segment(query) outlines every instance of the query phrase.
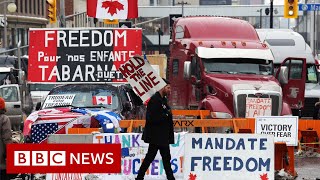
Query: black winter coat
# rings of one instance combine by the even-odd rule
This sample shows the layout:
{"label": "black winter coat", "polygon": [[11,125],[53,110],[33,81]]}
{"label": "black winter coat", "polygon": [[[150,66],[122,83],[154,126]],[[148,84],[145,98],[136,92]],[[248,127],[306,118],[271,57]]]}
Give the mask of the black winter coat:
{"label": "black winter coat", "polygon": [[143,133],[142,138],[144,142],[152,144],[163,145],[174,144],[174,139],[173,122],[171,109],[169,105],[167,104],[167,100],[166,98],[162,98],[159,92],[156,92],[150,99],[147,106],[146,119],[145,129],[144,129]]}

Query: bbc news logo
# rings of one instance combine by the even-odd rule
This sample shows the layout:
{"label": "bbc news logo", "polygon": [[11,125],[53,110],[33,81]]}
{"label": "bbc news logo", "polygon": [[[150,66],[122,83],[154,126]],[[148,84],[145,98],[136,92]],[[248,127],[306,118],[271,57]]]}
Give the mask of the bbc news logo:
{"label": "bbc news logo", "polygon": [[9,144],[7,147],[7,172],[10,173],[121,173],[121,144]]}

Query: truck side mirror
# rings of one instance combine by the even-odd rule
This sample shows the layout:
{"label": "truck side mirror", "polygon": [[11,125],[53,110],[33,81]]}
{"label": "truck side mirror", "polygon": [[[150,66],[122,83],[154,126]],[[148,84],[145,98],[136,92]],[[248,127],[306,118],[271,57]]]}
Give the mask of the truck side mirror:
{"label": "truck side mirror", "polygon": [[185,62],[184,63],[184,79],[189,79],[191,74],[191,65],[190,67],[191,62],[189,61]]}
{"label": "truck side mirror", "polygon": [[288,76],[289,78],[288,73],[288,68],[284,66],[282,66],[280,70],[278,78],[281,85],[282,84],[287,84],[288,82],[288,78],[289,80]]}
{"label": "truck side mirror", "polygon": [[35,108],[36,111],[40,110],[41,106],[41,102],[38,102],[36,105],[36,110]]}

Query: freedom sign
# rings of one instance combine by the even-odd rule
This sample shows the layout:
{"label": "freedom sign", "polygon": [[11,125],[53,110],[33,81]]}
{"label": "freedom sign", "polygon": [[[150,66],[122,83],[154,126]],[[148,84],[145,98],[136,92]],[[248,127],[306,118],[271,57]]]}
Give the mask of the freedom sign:
{"label": "freedom sign", "polygon": [[269,117],[256,117],[255,124],[255,133],[258,134],[269,134],[274,136],[274,141],[277,142],[284,142],[289,146],[297,146],[298,144],[298,116],[273,116]]}
{"label": "freedom sign", "polygon": [[227,134],[210,133],[206,134],[186,134],[185,139],[185,149],[184,174],[184,179],[199,180],[204,180],[215,179],[224,180],[237,179],[241,180],[274,179],[274,146],[273,137],[269,135],[245,134]]}
{"label": "freedom sign", "polygon": [[119,70],[129,83],[132,87],[134,91],[142,100],[144,102],[150,98],[153,94],[161,89],[166,86],[166,84],[163,80],[159,75],[159,74],[155,72],[151,65],[141,57],[139,56],[135,56],[132,58],[130,58],[130,60],[120,66]]}
{"label": "freedom sign", "polygon": [[73,29],[30,29],[29,34],[30,39],[29,54],[29,70],[28,80],[31,82],[114,82],[126,82],[122,75],[118,70],[121,65],[136,54],[141,54],[142,29],[126,29],[122,28],[110,29],[101,28],[93,29],[71,28]]}

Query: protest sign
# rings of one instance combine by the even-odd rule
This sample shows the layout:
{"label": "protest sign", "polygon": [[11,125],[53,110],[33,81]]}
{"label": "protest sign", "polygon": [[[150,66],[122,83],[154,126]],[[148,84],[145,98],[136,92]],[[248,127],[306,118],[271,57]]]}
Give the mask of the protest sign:
{"label": "protest sign", "polygon": [[298,144],[298,117],[296,116],[272,116],[268,117],[256,117],[255,132],[257,134],[267,134],[274,135],[274,141],[277,142],[284,142],[289,146],[297,146]]}
{"label": "protest sign", "polygon": [[74,99],[75,95],[76,94],[64,94],[60,95],[49,95],[47,96],[43,106],[43,108],[49,108],[53,107],[66,106],[71,105]]}
{"label": "protest sign", "polygon": [[270,98],[253,98],[247,97],[246,100],[246,118],[250,118],[260,116],[271,116],[272,106],[272,99]]}
{"label": "protest sign", "polygon": [[184,171],[184,179],[201,180],[217,179],[222,180],[227,180],[234,179],[241,180],[274,179],[274,146],[273,137],[269,135],[245,134],[225,134],[211,133],[209,134],[186,134],[185,139],[185,157],[183,173]]}
{"label": "protest sign", "polygon": [[131,57],[137,54],[141,54],[142,30],[137,28],[126,29],[120,28],[111,29],[99,28],[92,29],[84,28],[61,29],[57,28],[55,29],[30,29],[29,34],[30,43],[28,68],[28,80],[31,82],[92,82],[126,82],[122,75],[118,70],[121,64],[125,63]]}
{"label": "protest sign", "polygon": [[[104,174],[105,179],[113,179],[118,177],[122,177],[122,179],[128,178],[132,178],[137,177],[138,171],[147,152],[148,148],[148,144],[144,143],[145,142],[141,139],[143,134],[139,133],[112,134],[103,133],[105,134],[98,134],[94,135],[93,139],[93,143],[121,143],[122,153],[122,174]],[[175,133],[175,144],[170,145],[171,155],[171,167],[176,178],[177,179],[183,179],[183,174],[182,167],[183,169],[184,146],[184,138],[186,133]],[[158,152],[155,159],[151,164],[146,174],[145,179],[166,179],[166,177],[160,153]]]}
{"label": "protest sign", "polygon": [[150,64],[141,57],[137,56],[135,56],[128,61],[122,65],[120,66],[119,70],[126,79],[130,84],[135,92],[142,100],[144,102],[150,98],[153,94],[163,88],[166,84],[163,80],[159,75],[152,67]]}

